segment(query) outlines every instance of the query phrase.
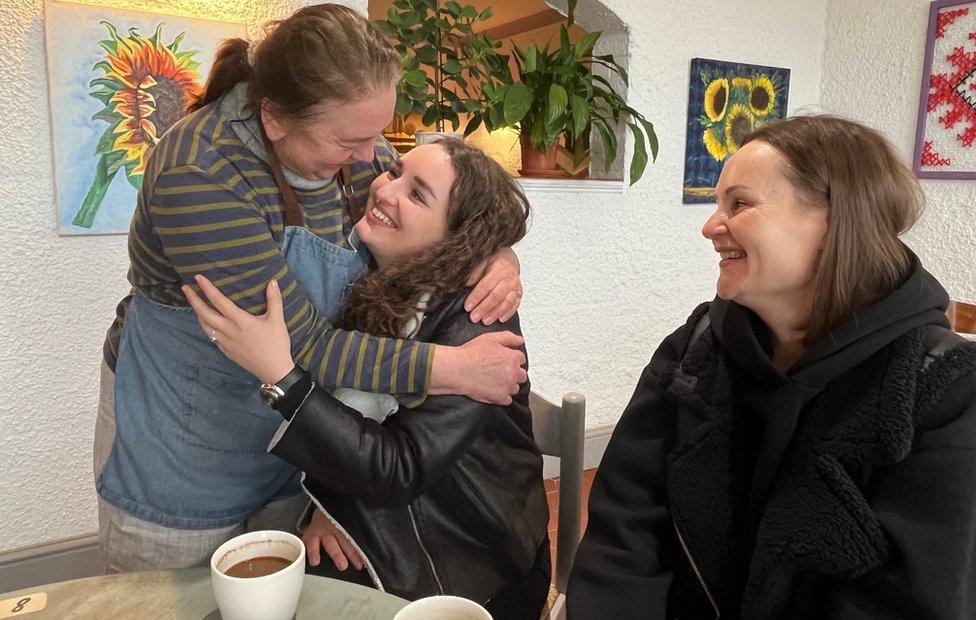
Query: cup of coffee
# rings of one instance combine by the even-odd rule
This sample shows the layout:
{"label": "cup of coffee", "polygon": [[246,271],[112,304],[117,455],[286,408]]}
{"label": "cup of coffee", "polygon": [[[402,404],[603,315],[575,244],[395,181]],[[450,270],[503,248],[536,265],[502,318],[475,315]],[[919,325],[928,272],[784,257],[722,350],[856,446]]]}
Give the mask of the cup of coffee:
{"label": "cup of coffee", "polygon": [[492,620],[492,617],[486,609],[477,603],[465,598],[453,596],[432,596],[414,601],[403,608],[395,615],[393,620]]}
{"label": "cup of coffee", "polygon": [[223,620],[291,620],[297,608],[305,573],[305,548],[301,539],[289,533],[271,530],[251,532],[238,536],[226,542],[215,551],[211,559],[212,588]]}

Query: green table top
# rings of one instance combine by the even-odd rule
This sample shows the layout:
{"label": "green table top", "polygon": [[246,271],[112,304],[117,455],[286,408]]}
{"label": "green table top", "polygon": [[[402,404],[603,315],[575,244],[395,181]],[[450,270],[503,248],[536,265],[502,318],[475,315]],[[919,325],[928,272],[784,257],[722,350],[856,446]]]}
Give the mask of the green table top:
{"label": "green table top", "polygon": [[[0,618],[25,618],[29,620],[76,618],[80,619],[99,618],[126,619],[175,618],[193,620],[216,620],[220,617],[212,590],[209,567],[177,570],[116,574],[68,581],[35,587],[0,595],[0,600],[21,599],[45,592],[47,597],[45,609],[33,612],[8,615],[11,609],[0,609]],[[370,620],[389,620],[409,601],[367,587],[317,576],[306,575],[296,615],[297,620],[316,618]]]}

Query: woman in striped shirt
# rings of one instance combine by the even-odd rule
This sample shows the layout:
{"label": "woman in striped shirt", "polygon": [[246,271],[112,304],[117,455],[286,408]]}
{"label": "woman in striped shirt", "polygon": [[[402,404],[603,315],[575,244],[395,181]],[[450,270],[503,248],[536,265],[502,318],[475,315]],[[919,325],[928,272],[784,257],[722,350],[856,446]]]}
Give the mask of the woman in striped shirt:
{"label": "woman in striped shirt", "polygon": [[[180,287],[198,273],[205,275],[227,296],[254,315],[265,311],[264,290],[268,281],[279,281],[293,354],[321,385],[390,393],[415,406],[429,394],[461,394],[486,401],[507,403],[525,377],[520,337],[493,332],[456,348],[375,336],[332,328],[347,283],[366,271],[363,255],[351,250],[352,219],[361,208],[370,182],[395,162],[396,154],[378,135],[391,119],[401,59],[376,27],[348,8],[327,4],[304,8],[272,27],[249,61],[246,41],[229,40],[217,55],[201,102],[163,136],[150,155],[129,236],[131,295],[122,302],[106,341],[94,454],[99,504],[100,543],[110,570],[139,570],[200,565],[221,542],[249,527],[290,527],[302,506],[295,469],[265,451],[278,423],[253,393],[258,384],[213,347],[214,333],[202,337]],[[521,295],[514,256],[506,249],[489,262],[468,304],[473,320],[495,321],[512,315]]]}

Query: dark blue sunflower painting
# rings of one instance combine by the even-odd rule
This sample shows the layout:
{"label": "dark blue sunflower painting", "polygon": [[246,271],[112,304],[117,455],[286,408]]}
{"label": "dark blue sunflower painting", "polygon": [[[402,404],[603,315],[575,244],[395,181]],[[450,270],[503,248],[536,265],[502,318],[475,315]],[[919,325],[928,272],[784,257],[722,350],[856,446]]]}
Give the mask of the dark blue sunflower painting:
{"label": "dark blue sunflower painting", "polygon": [[787,109],[790,69],[746,64],[699,58],[694,58],[691,62],[683,199],[684,204],[710,203],[715,201],[715,188],[725,160],[737,151],[743,139],[755,129],[785,117]]}

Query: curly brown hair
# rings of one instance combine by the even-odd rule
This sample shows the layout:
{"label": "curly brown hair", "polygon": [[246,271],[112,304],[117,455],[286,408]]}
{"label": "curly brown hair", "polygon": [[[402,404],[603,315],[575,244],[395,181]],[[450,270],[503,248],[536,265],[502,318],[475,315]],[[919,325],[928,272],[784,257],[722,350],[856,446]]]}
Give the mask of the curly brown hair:
{"label": "curly brown hair", "polygon": [[512,246],[525,236],[530,207],[517,181],[496,162],[479,149],[456,139],[445,139],[435,142],[447,151],[456,176],[449,195],[448,230],[446,238],[427,250],[383,268],[373,267],[370,272],[353,284],[339,320],[339,326],[382,336],[398,337],[407,321],[415,315],[422,295],[429,294],[425,312],[433,312],[463,289],[470,275],[486,260],[503,248]]}

